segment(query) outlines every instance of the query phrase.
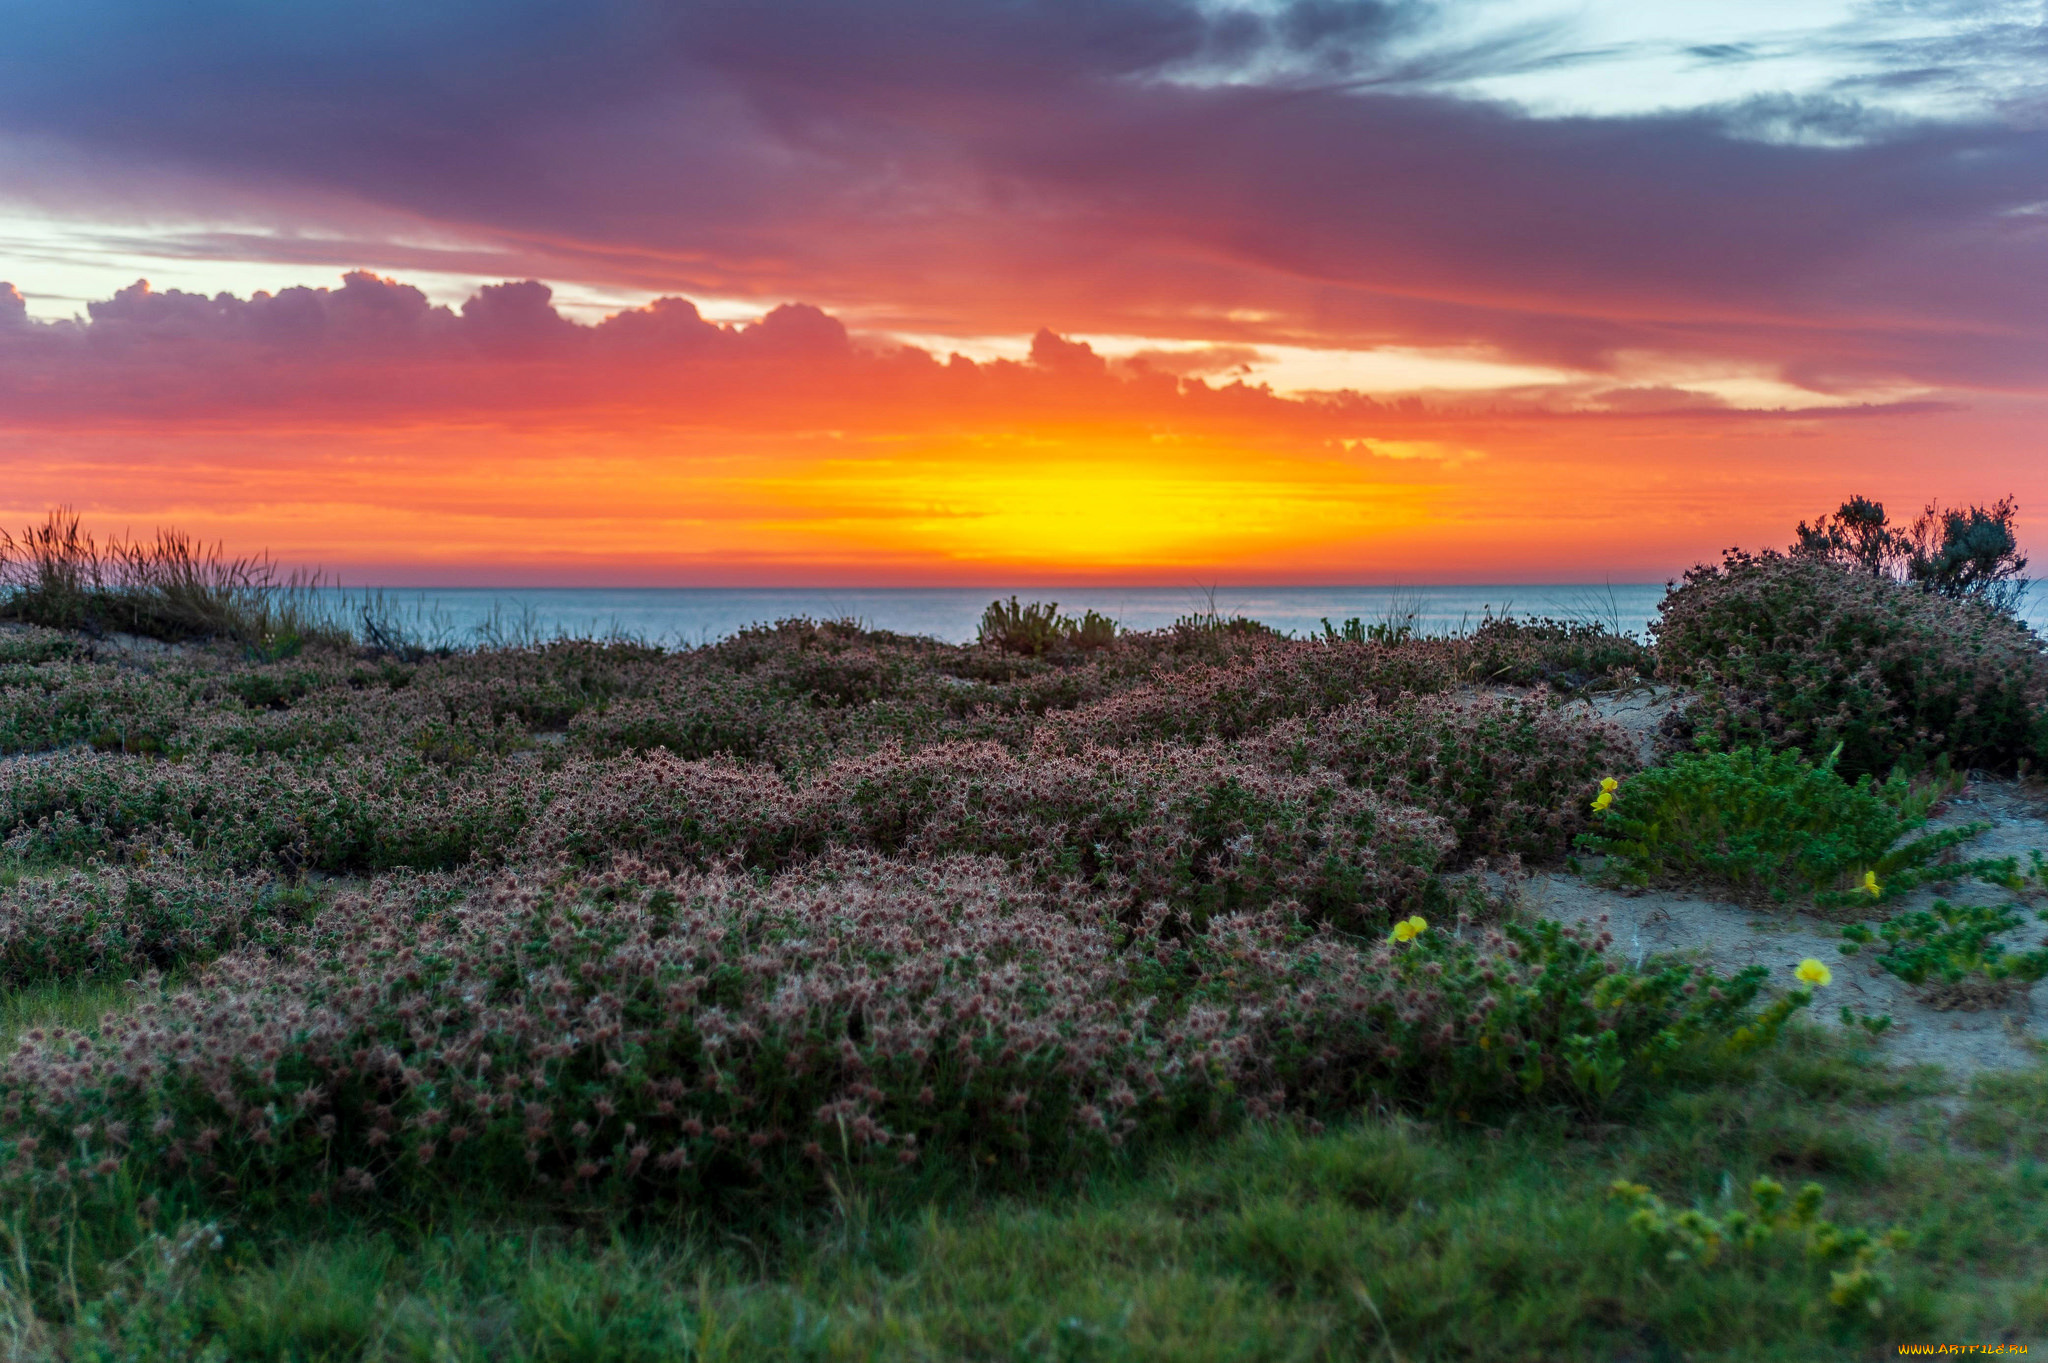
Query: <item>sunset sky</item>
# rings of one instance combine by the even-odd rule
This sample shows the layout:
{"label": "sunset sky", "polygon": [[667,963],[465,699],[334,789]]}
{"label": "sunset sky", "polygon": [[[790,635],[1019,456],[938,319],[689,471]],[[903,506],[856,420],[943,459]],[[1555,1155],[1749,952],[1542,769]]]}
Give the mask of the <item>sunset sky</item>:
{"label": "sunset sky", "polygon": [[2017,495],[2039,570],[2048,522],[2048,3],[1215,0],[0,0],[0,348],[0,524],[18,527],[63,503],[101,532],[175,526],[362,582],[512,584],[1285,583],[1658,580],[1732,544],[1784,544],[1794,523],[1861,491],[1894,506]]}

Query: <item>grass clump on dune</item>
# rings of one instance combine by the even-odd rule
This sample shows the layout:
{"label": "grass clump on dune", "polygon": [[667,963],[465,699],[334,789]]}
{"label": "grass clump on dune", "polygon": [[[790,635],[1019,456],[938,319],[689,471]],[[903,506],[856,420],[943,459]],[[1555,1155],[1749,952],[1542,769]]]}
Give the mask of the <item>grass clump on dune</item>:
{"label": "grass clump on dune", "polygon": [[41,525],[27,528],[19,538],[0,530],[0,616],[42,627],[96,633],[116,631],[167,640],[224,638],[279,652],[295,651],[313,638],[337,640],[345,636],[315,616],[296,581],[280,581],[272,564],[265,558],[231,558],[179,531],[160,531],[153,540],[116,539],[103,545],[82,529],[76,515],[57,510]]}

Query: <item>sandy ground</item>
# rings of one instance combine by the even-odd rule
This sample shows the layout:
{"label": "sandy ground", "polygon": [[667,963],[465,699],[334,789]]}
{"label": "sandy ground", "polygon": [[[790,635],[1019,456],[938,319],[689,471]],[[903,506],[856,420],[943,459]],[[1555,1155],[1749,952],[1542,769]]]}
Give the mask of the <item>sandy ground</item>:
{"label": "sandy ground", "polygon": [[[1793,984],[1792,970],[1803,958],[1817,958],[1833,970],[1833,983],[1817,991],[1813,1019],[1837,1027],[1841,1007],[1894,1019],[1878,1046],[1897,1063],[1938,1063],[1960,1081],[1981,1070],[2031,1065],[2040,1058],[2031,1043],[2048,1042],[2048,1012],[2023,993],[2001,1007],[1969,1012],[1931,1007],[1910,987],[1858,956],[1842,956],[1841,920],[1791,909],[1756,911],[1701,893],[1614,890],[1594,884],[1582,876],[1558,872],[1537,875],[1527,887],[1531,911],[1562,921],[1606,917],[1617,945],[1634,962],[1665,954],[1701,961],[1724,973],[1754,964],[1766,965],[1787,988]],[[1934,827],[1986,821],[1994,827],[1957,850],[1965,858],[2018,855],[2024,868],[2029,849],[2048,851],[2048,791],[2041,783],[1977,778],[1937,811]],[[1647,743],[1674,701],[1669,693],[1598,699],[1596,705]],[[1942,888],[1925,887],[1886,905],[1888,914],[1927,908],[1939,897],[1954,903],[2014,903],[2011,891],[1964,880]],[[2042,900],[2022,905],[2027,922],[2007,938],[2008,949],[2033,947],[2048,931],[2033,915]]]}

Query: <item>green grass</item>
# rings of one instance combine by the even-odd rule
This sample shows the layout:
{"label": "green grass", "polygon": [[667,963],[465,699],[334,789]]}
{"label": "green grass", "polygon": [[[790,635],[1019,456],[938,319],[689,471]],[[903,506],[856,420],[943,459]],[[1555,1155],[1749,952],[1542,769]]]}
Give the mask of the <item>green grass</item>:
{"label": "green grass", "polygon": [[[313,1211],[288,1223],[241,1224],[230,1206],[158,1218],[163,1234],[91,1263],[0,1263],[0,1357],[88,1359],[378,1360],[933,1359],[1101,1360],[1858,1358],[1903,1341],[2048,1337],[2048,1168],[2040,1164],[2048,1069],[1981,1078],[1953,1120],[1925,1100],[1944,1084],[1937,1070],[1893,1071],[1847,1042],[1798,1030],[1777,1050],[1654,1104],[1625,1126],[1537,1113],[1496,1129],[1369,1115],[1321,1132],[1266,1126],[1025,1198],[987,1199],[959,1186],[891,1204],[855,1189],[802,1217],[765,1213],[755,1221],[564,1222],[515,1205],[425,1208],[374,1223]],[[1760,1176],[1826,1185],[1829,1216],[1842,1224],[1906,1230],[1885,1319],[1842,1318],[1825,1303],[1826,1278],[1791,1253],[1736,1256],[1708,1268],[1662,1263],[1606,1194],[1615,1178],[1644,1182],[1670,1205],[1725,1213],[1727,1191]],[[51,988],[7,1000],[9,1025],[84,1019],[110,1004],[109,991]]]}
{"label": "green grass", "polygon": [[0,990],[0,1052],[12,1052],[23,1032],[36,1027],[72,1029],[89,1029],[105,1014],[119,1007],[130,995],[126,982],[100,981],[82,986],[63,982],[46,982],[24,988]]}

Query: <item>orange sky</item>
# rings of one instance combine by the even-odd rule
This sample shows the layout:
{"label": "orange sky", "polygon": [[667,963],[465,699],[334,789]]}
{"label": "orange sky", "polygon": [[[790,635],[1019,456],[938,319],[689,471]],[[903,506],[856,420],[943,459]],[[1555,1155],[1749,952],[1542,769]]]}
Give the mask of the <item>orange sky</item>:
{"label": "orange sky", "polygon": [[1043,335],[1026,361],[949,361],[848,336],[821,313],[793,309],[753,328],[692,323],[663,341],[579,327],[529,349],[452,333],[457,324],[420,305],[428,334],[399,331],[267,350],[202,326],[124,336],[112,325],[97,354],[69,353],[52,330],[47,360],[12,369],[14,421],[0,435],[8,475],[0,515],[19,525],[63,502],[102,532],[174,526],[362,583],[1087,583],[1658,580],[1730,544],[1783,543],[1793,523],[1858,490],[1909,508],[1928,493],[1971,500],[2038,490],[2038,406],[2028,399],[1761,412],[1714,405],[1682,393],[1443,393],[1393,404],[1356,397],[1289,397],[1222,379],[1170,378]]}
{"label": "orange sky", "polygon": [[2029,545],[2048,509],[2048,30],[2008,7],[1528,0],[1470,7],[1406,0],[612,0],[560,4],[101,0],[23,7],[0,57],[0,296],[0,523],[20,525],[68,504],[101,534],[173,526],[365,583],[1091,583],[1658,580],[1732,545],[1769,546],[1855,492],[1893,507],[2017,496]]}

